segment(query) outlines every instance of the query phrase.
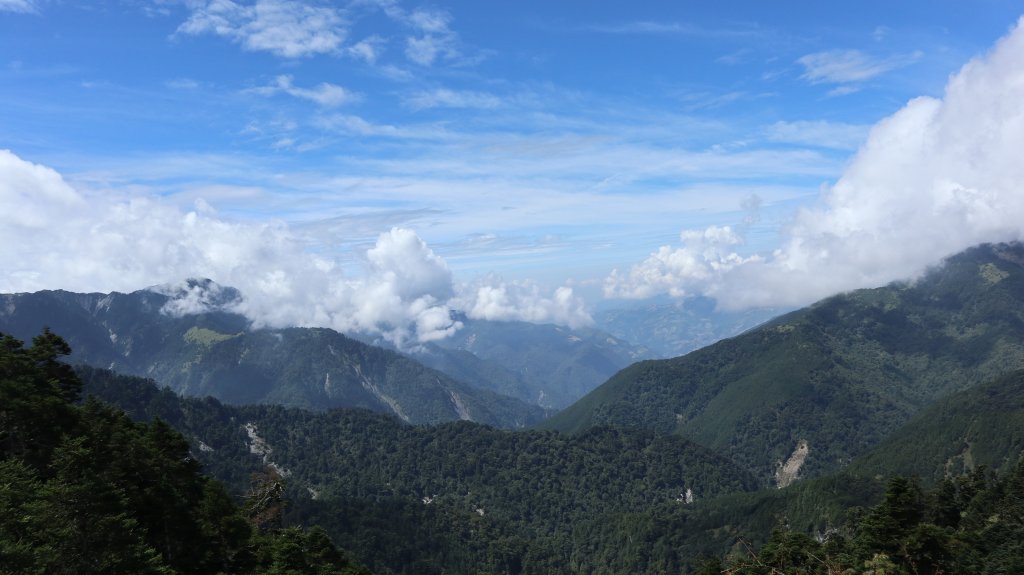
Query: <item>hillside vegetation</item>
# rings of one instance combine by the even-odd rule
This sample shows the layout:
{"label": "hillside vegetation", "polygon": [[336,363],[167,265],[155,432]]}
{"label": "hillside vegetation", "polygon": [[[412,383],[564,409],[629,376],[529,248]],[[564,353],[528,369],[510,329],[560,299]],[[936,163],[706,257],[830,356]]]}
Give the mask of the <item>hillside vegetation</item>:
{"label": "hillside vegetation", "polygon": [[[209,399],[184,399],[145,380],[84,368],[87,392],[117,402],[139,419],[164,418],[193,438],[194,452],[211,470],[242,490],[250,474],[269,463],[286,473],[291,501],[288,519],[321,527],[379,573],[626,573],[693,572],[708,559],[720,559],[733,568],[755,569],[760,565],[809,566],[812,556],[826,556],[813,536],[832,535],[829,560],[855,566],[883,551],[894,565],[910,560],[874,543],[840,548],[859,537],[865,509],[882,501],[887,483],[909,468],[904,454],[918,448],[918,468],[928,470],[958,446],[962,430],[953,424],[991,417],[997,432],[972,436],[973,449],[999,463],[1002,476],[1014,472],[1024,431],[1024,372],[952,396],[946,420],[933,420],[941,404],[924,411],[838,475],[804,481],[780,490],[749,491],[755,480],[731,463],[675,436],[600,427],[574,437],[538,431],[509,433],[466,422],[412,427],[391,417],[363,411],[340,410],[319,414],[272,406],[231,407]],[[971,468],[964,480],[928,482],[935,496],[910,485],[915,520],[898,533],[910,538],[921,522],[931,525],[938,494],[950,496],[948,507],[972,515],[964,525],[943,524],[940,542],[947,554],[973,541],[982,557],[996,557],[996,549],[973,538],[979,528],[1014,534],[1015,523],[978,523],[976,518],[986,514],[1008,484],[980,468]],[[933,444],[920,444],[922,426],[949,426],[950,444],[938,437]],[[254,454],[250,426],[258,436],[262,452]],[[807,573],[827,573],[823,562]],[[767,543],[767,553],[749,554]],[[779,547],[797,551],[780,555]],[[971,504],[978,493],[989,493]]]}
{"label": "hillside vegetation", "polygon": [[622,371],[579,402],[542,424],[544,428],[578,432],[595,425],[645,428],[682,435],[711,448],[754,471],[766,485],[774,480],[777,470],[805,440],[809,449],[800,476],[811,477],[839,469],[884,439],[919,411],[940,398],[1024,366],[1024,248],[1018,245],[987,245],[964,252],[915,282],[843,294],[782,317],[748,333],[674,359],[640,362]]}
{"label": "hillside vegetation", "polygon": [[334,547],[322,529],[306,530],[282,527],[279,499],[273,479],[252,485],[246,509],[237,507],[220,483],[199,474],[200,464],[191,456],[189,442],[160,419],[147,424],[133,422],[124,413],[93,400],[75,406],[82,385],[75,372],[57,359],[70,351],[63,339],[44,331],[27,350],[20,341],[0,333],[0,573],[107,574],[254,574],[311,573],[353,575],[370,573]]}
{"label": "hillside vegetation", "polygon": [[[576,561],[598,562],[584,551],[591,546],[608,547],[612,542],[592,540],[582,532],[655,508],[680,508],[722,494],[753,489],[757,481],[731,462],[682,438],[638,430],[596,429],[578,436],[533,431],[509,432],[467,422],[415,427],[388,416],[359,410],[339,410],[317,413],[274,406],[233,407],[208,399],[183,399],[144,380],[88,368],[80,369],[88,393],[118,405],[142,420],[160,417],[183,431],[197,447],[194,452],[215,474],[239,486],[253,470],[271,462],[285,474],[292,491],[292,518],[323,527],[377,573],[479,572],[472,566],[489,565],[502,572],[502,562],[514,556],[521,569],[539,573],[573,573],[568,549],[578,545]],[[250,430],[257,435],[264,455],[251,453],[254,443]],[[683,562],[687,549],[673,550],[673,562]]]}

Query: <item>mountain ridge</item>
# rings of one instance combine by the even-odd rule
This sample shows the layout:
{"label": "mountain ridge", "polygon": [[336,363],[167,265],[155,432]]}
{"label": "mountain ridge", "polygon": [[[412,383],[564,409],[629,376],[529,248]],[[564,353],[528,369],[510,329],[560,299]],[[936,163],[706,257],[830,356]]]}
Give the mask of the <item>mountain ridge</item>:
{"label": "mountain ridge", "polygon": [[[74,351],[70,360],[156,379],[182,393],[212,395],[231,403],[274,402],[320,410],[336,407],[358,407],[395,413],[409,422],[436,422],[467,418],[503,427],[521,427],[538,421],[546,415],[542,409],[490,391],[474,388],[395,352],[370,346],[324,328],[250,329],[246,317],[223,310],[221,305],[193,289],[185,306],[200,313],[166,313],[168,305],[182,301],[149,288],[126,294],[79,294],[62,290],[0,295],[0,330],[27,339],[46,326],[65,334]],[[213,283],[202,280],[186,283],[186,288],[209,288]],[[232,297],[231,288],[216,287],[216,296]]]}
{"label": "mountain ridge", "polygon": [[627,368],[569,408],[540,424],[542,428],[576,432],[595,424],[635,426],[682,434],[732,457],[769,481],[779,463],[784,462],[803,440],[810,444],[803,475],[817,476],[840,467],[881,440],[920,409],[944,396],[1024,366],[1024,248],[1017,244],[982,245],[952,257],[918,281],[840,294],[776,319],[743,334],[675,359],[639,362]]}

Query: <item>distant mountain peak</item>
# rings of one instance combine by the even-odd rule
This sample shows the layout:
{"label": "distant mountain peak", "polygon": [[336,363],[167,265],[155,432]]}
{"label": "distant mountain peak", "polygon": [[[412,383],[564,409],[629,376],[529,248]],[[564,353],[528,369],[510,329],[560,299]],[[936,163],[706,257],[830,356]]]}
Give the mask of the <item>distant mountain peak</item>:
{"label": "distant mountain peak", "polygon": [[235,288],[221,285],[208,278],[188,278],[180,282],[160,284],[141,290],[162,295],[168,298],[161,308],[162,313],[176,317],[192,314],[207,313],[217,311],[236,311],[243,300],[242,294]]}

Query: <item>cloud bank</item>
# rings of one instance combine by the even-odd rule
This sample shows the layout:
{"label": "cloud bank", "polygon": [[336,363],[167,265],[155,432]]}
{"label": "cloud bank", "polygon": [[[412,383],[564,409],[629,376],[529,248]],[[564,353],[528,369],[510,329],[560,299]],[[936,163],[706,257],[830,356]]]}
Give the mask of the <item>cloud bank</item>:
{"label": "cloud bank", "polygon": [[971,61],[949,80],[942,99],[919,97],[872,128],[865,142],[839,180],[824,192],[818,207],[799,211],[785,232],[780,249],[760,257],[740,255],[741,235],[725,227],[683,232],[680,246],[664,246],[625,273],[615,272],[605,280],[605,294],[609,297],[645,297],[659,293],[678,295],[699,293],[715,297],[725,307],[804,305],[834,293],[916,277],[943,258],[983,242],[1020,241],[1024,234],[1024,19],[985,56]]}
{"label": "cloud bank", "polygon": [[463,295],[456,301],[459,308],[464,310],[469,318],[496,321],[510,321],[517,320],[538,323],[554,323],[576,328],[592,325],[593,321],[582,300],[575,295],[572,288],[565,286],[559,287],[549,296],[534,282],[528,280],[507,282],[495,277],[487,277],[473,284],[465,286],[460,290]]}
{"label": "cloud bank", "polygon": [[[458,294],[448,264],[412,231],[395,227],[379,235],[373,247],[359,255],[364,266],[356,274],[346,273],[337,259],[310,251],[308,239],[282,222],[242,223],[221,219],[213,209],[200,200],[193,211],[184,212],[155,198],[110,199],[99,195],[86,195],[72,188],[55,170],[25,161],[7,150],[0,150],[0,205],[14,208],[0,211],[0,293],[60,288],[75,291],[132,291],[155,284],[176,298],[165,311],[176,314],[193,313],[225,304],[250,318],[257,327],[317,326],[381,336],[402,348],[447,337],[461,326],[451,319],[454,305],[465,306],[470,316],[577,324],[589,318],[570,288],[560,288],[550,297],[537,287],[522,289],[503,284],[490,287],[483,283]],[[240,298],[208,285],[181,283],[187,278],[207,278],[239,290]],[[473,310],[492,310],[500,303],[500,312]]]}

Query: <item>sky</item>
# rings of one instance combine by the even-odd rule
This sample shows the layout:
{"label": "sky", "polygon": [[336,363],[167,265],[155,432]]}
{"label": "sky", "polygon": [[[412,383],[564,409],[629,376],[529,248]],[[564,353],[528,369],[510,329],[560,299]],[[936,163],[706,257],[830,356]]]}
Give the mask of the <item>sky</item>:
{"label": "sky", "polygon": [[[834,293],[914,277],[946,256],[981,242],[1019,240],[1024,226],[1024,33],[1021,2],[1006,0],[829,3],[816,1],[630,2],[443,2],[287,0],[0,0],[0,291],[128,291],[202,276],[240,289],[246,299],[237,307],[258,325],[317,325],[382,335],[400,345],[443,338],[459,328],[452,309],[476,318],[588,325],[597,305],[660,296],[710,295],[724,308],[804,305]],[[174,310],[180,313],[210,305],[209,294],[189,293]]]}

